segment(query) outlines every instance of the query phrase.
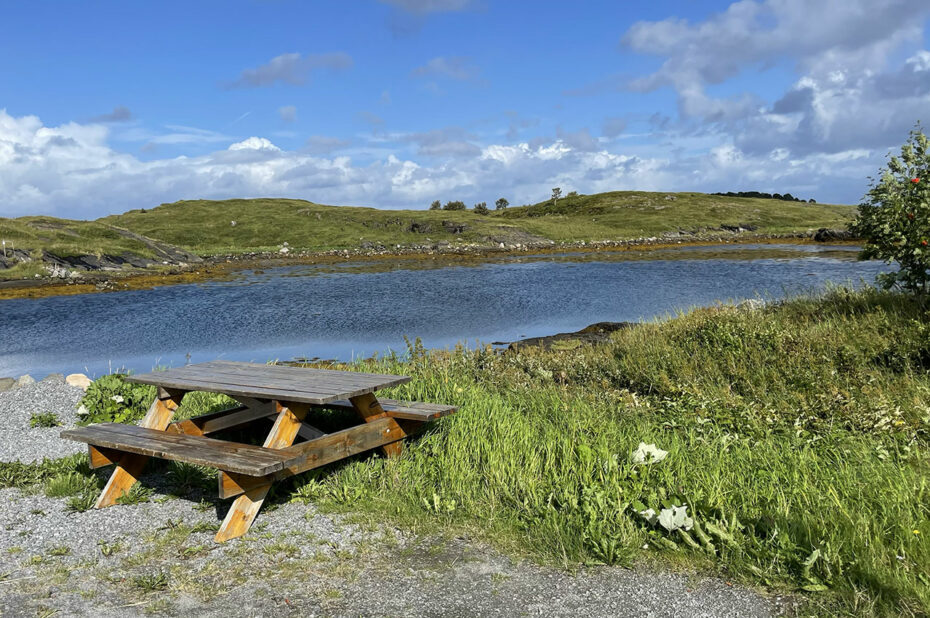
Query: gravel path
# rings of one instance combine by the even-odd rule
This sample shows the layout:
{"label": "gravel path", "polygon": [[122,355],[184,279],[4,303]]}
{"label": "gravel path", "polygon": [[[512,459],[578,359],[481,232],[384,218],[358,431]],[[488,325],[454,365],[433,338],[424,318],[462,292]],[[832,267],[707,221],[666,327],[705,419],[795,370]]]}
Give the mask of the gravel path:
{"label": "gravel path", "polygon": [[[73,615],[125,616],[162,615],[246,616],[278,614],[300,616],[619,616],[773,616],[790,609],[791,600],[768,597],[714,578],[607,567],[569,572],[513,559],[469,539],[414,536],[376,522],[320,513],[309,503],[287,502],[288,496],[267,502],[248,536],[220,545],[212,538],[230,502],[194,491],[181,497],[170,496],[164,468],[142,478],[142,484],[155,490],[147,502],[79,513],[68,511],[67,500],[8,488],[0,493],[0,616]],[[0,461],[33,461],[83,451],[83,445],[57,438],[62,427],[44,429],[28,427],[33,412],[54,412],[65,426],[73,426],[82,390],[54,377],[0,394]]]}
{"label": "gravel path", "polygon": [[[0,462],[20,461],[24,462],[41,461],[44,457],[57,458],[85,450],[81,444],[59,438],[59,433],[63,428],[73,426],[77,420],[76,407],[84,393],[82,389],[66,384],[60,375],[53,375],[37,383],[17,387],[12,390],[0,393],[0,458]],[[63,425],[59,427],[47,428],[30,428],[30,419],[33,414],[53,412]]]}

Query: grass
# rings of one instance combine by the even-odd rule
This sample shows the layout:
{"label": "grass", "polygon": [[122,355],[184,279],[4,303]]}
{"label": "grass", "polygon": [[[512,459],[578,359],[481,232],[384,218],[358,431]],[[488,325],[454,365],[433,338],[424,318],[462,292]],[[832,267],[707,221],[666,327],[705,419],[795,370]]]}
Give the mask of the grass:
{"label": "grass", "polygon": [[[29,250],[37,257],[42,250],[63,256],[87,254],[112,255],[131,253],[152,258],[152,249],[144,243],[117,233],[118,227],[204,255],[276,251],[286,242],[291,250],[359,249],[364,243],[391,248],[440,242],[494,244],[549,240],[560,242],[631,239],[680,230],[718,229],[721,225],[753,225],[762,234],[802,232],[821,227],[844,227],[854,216],[853,206],[793,203],[776,200],[733,198],[695,193],[654,193],[625,191],[562,198],[554,208],[549,201],[525,207],[514,207],[482,216],[470,211],[389,210],[344,206],[328,206],[300,200],[278,199],[189,200],[114,215],[95,221],[76,221],[46,217],[0,218],[0,236],[18,249]],[[3,273],[5,278],[33,277],[42,271],[35,262],[19,265]],[[447,229],[444,222],[465,227],[459,234]]]}
{"label": "grass", "polygon": [[52,428],[62,425],[56,414],[52,412],[43,412],[41,413],[35,413],[31,414],[29,423],[31,428]]}
{"label": "grass", "polygon": [[[464,533],[544,561],[565,565],[647,563],[694,566],[734,580],[803,595],[801,614],[915,616],[930,614],[930,313],[914,298],[870,289],[854,292],[839,288],[816,298],[801,297],[751,312],[724,307],[705,309],[614,333],[609,343],[556,351],[529,349],[502,354],[489,350],[426,352],[413,344],[408,358],[390,357],[357,363],[351,369],[412,375],[413,381],[384,394],[398,398],[458,404],[460,412],[433,425],[395,461],[365,455],[276,485],[273,501],[300,500],[425,532]],[[78,468],[77,459],[31,465],[0,463],[0,485],[31,486]],[[643,518],[641,512],[685,507],[694,525],[672,530]],[[649,465],[633,463],[631,455],[642,441],[668,452],[666,459]],[[213,409],[219,402],[205,399],[187,408],[185,415]],[[197,486],[197,472],[180,471],[178,485]],[[335,429],[341,418],[333,414],[325,421]]]}

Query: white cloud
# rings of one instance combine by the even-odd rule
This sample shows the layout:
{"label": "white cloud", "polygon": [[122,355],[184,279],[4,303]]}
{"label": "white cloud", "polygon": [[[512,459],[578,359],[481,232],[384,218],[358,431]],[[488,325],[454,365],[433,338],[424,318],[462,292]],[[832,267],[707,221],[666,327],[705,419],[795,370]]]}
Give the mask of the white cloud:
{"label": "white cloud", "polygon": [[478,78],[480,71],[477,67],[472,64],[468,58],[462,57],[440,57],[431,58],[426,64],[416,68],[412,72],[413,77],[439,77],[451,79],[459,81],[470,81]]}
{"label": "white cloud", "polygon": [[408,12],[418,14],[424,14],[438,12],[450,12],[459,11],[467,7],[471,0],[379,0],[383,3]]}
{"label": "white cloud", "polygon": [[438,197],[476,202],[506,196],[513,205],[544,200],[552,186],[588,193],[627,189],[666,191],[687,190],[754,190],[785,192],[822,201],[855,201],[863,194],[866,179],[882,162],[870,149],[850,150],[835,154],[753,153],[731,144],[685,156],[674,156],[652,144],[637,152],[618,153],[560,139],[477,146],[466,133],[453,129],[407,137],[422,148],[442,148],[460,141],[469,145],[468,152],[453,151],[454,159],[412,160],[383,150],[373,161],[363,163],[337,153],[348,144],[336,138],[312,137],[303,151],[282,150],[266,138],[253,136],[206,155],[143,161],[110,147],[107,126],[70,123],[48,128],[35,116],[13,117],[0,109],[0,216],[15,216],[40,213],[77,218],[90,218],[182,199],[284,196],[324,203],[423,208]]}

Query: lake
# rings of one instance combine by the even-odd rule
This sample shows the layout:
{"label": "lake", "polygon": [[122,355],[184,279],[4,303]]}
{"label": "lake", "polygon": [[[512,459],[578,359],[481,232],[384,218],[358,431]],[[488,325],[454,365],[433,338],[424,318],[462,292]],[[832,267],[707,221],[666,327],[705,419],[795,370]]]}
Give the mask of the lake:
{"label": "lake", "polygon": [[504,341],[576,330],[598,321],[643,321],[722,301],[752,298],[772,299],[821,289],[833,282],[862,286],[890,268],[882,263],[856,261],[857,247],[823,245],[761,244],[757,245],[689,246],[666,249],[506,257],[478,260],[426,259],[291,266],[258,271],[242,270],[223,280],[134,291],[0,301],[0,377],[30,374],[38,378],[52,372],[84,372],[92,377],[120,369],[143,371],[218,358],[262,362],[300,357],[348,360],[391,350],[405,352],[404,336],[421,337],[427,348]]}

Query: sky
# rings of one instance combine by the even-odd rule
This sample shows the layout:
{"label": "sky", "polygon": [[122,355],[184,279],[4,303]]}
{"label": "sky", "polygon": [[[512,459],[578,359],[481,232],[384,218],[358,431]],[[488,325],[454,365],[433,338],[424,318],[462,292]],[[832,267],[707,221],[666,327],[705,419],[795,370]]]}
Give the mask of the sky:
{"label": "sky", "polygon": [[433,200],[492,203],[503,196],[514,205],[542,201],[556,187],[585,194],[615,190],[780,192],[831,203],[858,203],[889,153],[898,149],[919,120],[930,123],[930,0],[765,0],[678,2],[447,0],[353,0],[335,3],[280,0],[176,2],[88,2],[0,2],[0,217],[39,214],[88,219],[184,199],[287,196],[326,204],[426,209]]}

